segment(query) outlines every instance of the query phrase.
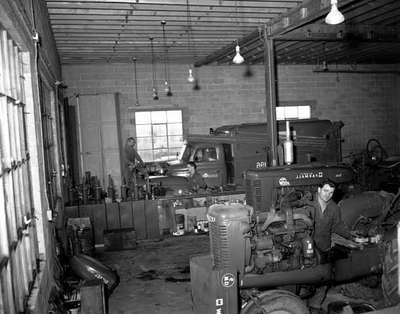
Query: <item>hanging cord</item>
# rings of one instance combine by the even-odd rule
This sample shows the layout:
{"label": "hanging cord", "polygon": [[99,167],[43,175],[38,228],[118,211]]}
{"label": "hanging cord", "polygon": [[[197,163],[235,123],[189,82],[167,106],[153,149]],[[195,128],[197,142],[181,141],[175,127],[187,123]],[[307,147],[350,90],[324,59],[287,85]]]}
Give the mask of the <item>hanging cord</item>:
{"label": "hanging cord", "polygon": [[149,38],[151,45],[151,53],[152,67],[152,71],[153,89],[153,98],[154,100],[158,100],[158,94],[156,86],[156,78],[155,61],[154,55],[153,38],[151,37]]}
{"label": "hanging cord", "polygon": [[138,90],[137,77],[137,73],[136,62],[137,60],[134,56],[133,60],[134,70],[134,76],[135,92],[136,101],[135,105],[137,106],[141,105],[139,103],[138,94]]}
{"label": "hanging cord", "polygon": [[192,54],[193,62],[193,75],[195,80],[194,82],[193,89],[196,90],[200,90],[198,75],[195,64],[197,61],[197,57],[196,45],[194,40],[193,33],[191,18],[191,14],[189,0],[186,0],[187,17],[188,33],[187,32],[188,40],[188,48],[191,54]]}
{"label": "hanging cord", "polygon": [[169,63],[168,50],[166,40],[166,34],[165,29],[166,21],[164,20],[162,21],[161,22],[163,35],[164,55],[164,65],[165,85],[165,91],[167,92],[167,96],[172,96],[172,93],[170,87],[170,82],[168,65]]}
{"label": "hanging cord", "polygon": [[191,39],[192,41],[191,35],[192,27],[191,22],[191,18],[190,9],[189,0],[186,0],[187,18],[187,28],[188,26],[187,34],[188,46],[188,50],[192,55],[192,57],[194,57],[192,48]]}

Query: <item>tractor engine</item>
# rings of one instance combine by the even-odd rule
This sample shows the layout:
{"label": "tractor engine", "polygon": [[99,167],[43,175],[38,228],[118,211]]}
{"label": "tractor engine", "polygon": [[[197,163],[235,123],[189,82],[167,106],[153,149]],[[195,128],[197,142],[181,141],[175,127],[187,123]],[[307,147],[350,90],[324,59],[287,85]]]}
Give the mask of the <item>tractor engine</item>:
{"label": "tractor engine", "polygon": [[[227,205],[217,204],[211,206],[208,213],[208,217],[210,229],[211,251],[216,269],[233,268],[242,273],[252,273],[261,274],[267,272],[293,270],[311,266],[315,264],[315,257],[313,243],[311,236],[313,228],[313,224],[310,218],[307,206],[291,207],[288,202],[285,208],[277,212],[270,210],[264,220],[260,222],[260,216],[255,216],[251,206],[235,203]],[[301,203],[302,199],[295,202]]]}
{"label": "tractor engine", "polygon": [[328,178],[338,184],[350,183],[353,177],[350,169],[342,166],[328,166],[312,167],[299,166],[287,168],[279,167],[266,170],[251,170],[246,172],[246,201],[250,206],[236,203],[227,205],[217,204],[211,206],[208,213],[210,229],[211,249],[215,268],[220,269],[226,267],[232,267],[242,274],[249,273],[261,274],[272,272],[302,269],[315,265],[316,259],[312,237],[313,227],[311,202],[319,183],[324,179]]}

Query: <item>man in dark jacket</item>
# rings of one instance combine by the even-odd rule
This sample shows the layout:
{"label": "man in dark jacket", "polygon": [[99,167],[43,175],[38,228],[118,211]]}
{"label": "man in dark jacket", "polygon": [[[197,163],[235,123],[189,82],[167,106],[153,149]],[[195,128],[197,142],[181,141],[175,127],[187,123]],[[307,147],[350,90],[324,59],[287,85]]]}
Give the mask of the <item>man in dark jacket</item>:
{"label": "man in dark jacket", "polygon": [[187,167],[188,167],[189,175],[188,179],[189,181],[189,185],[191,190],[196,193],[202,190],[204,191],[207,187],[207,186],[202,176],[197,171],[197,165],[193,162],[188,162]]}
{"label": "man in dark jacket", "polygon": [[319,184],[315,199],[314,200],[313,208],[311,214],[314,221],[314,240],[316,247],[321,255],[321,262],[328,262],[331,248],[331,237],[333,233],[335,233],[347,239],[351,239],[351,235],[350,231],[341,218],[340,208],[338,206],[332,199],[333,194],[335,190],[335,186],[333,182],[326,180]]}
{"label": "man in dark jacket", "polygon": [[132,193],[135,200],[139,198],[138,194],[137,177],[139,173],[145,173],[145,164],[140,156],[136,150],[136,141],[133,137],[129,137],[126,141],[124,149],[124,176],[130,193]]}

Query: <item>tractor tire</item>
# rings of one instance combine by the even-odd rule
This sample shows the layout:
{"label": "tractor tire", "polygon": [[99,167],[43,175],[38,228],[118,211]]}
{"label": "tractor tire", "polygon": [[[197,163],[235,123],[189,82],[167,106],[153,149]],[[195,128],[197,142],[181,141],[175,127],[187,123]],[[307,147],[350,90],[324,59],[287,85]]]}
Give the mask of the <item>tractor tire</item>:
{"label": "tractor tire", "polygon": [[282,290],[271,290],[262,293],[248,302],[239,314],[308,314],[310,313],[305,303],[296,295],[286,291]]}
{"label": "tractor tire", "polygon": [[398,258],[398,246],[396,236],[395,238],[386,242],[385,247],[385,252],[383,265],[382,284],[382,289],[386,307],[387,306],[394,306],[400,302],[400,297],[398,293],[398,273],[399,269]]}

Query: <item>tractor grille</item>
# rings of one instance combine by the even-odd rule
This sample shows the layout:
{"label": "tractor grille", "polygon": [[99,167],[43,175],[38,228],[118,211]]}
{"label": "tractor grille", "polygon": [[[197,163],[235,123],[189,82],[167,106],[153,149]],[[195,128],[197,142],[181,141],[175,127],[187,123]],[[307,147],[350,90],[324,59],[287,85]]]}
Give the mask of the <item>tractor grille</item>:
{"label": "tractor grille", "polygon": [[227,226],[223,224],[219,225],[215,222],[210,222],[210,237],[212,254],[214,258],[214,266],[218,269],[231,266],[232,264],[231,258],[230,249],[228,238],[228,230]]}
{"label": "tractor grille", "polygon": [[246,198],[247,204],[256,208],[260,208],[262,201],[261,184],[261,180],[251,180],[247,179],[246,182]]}

